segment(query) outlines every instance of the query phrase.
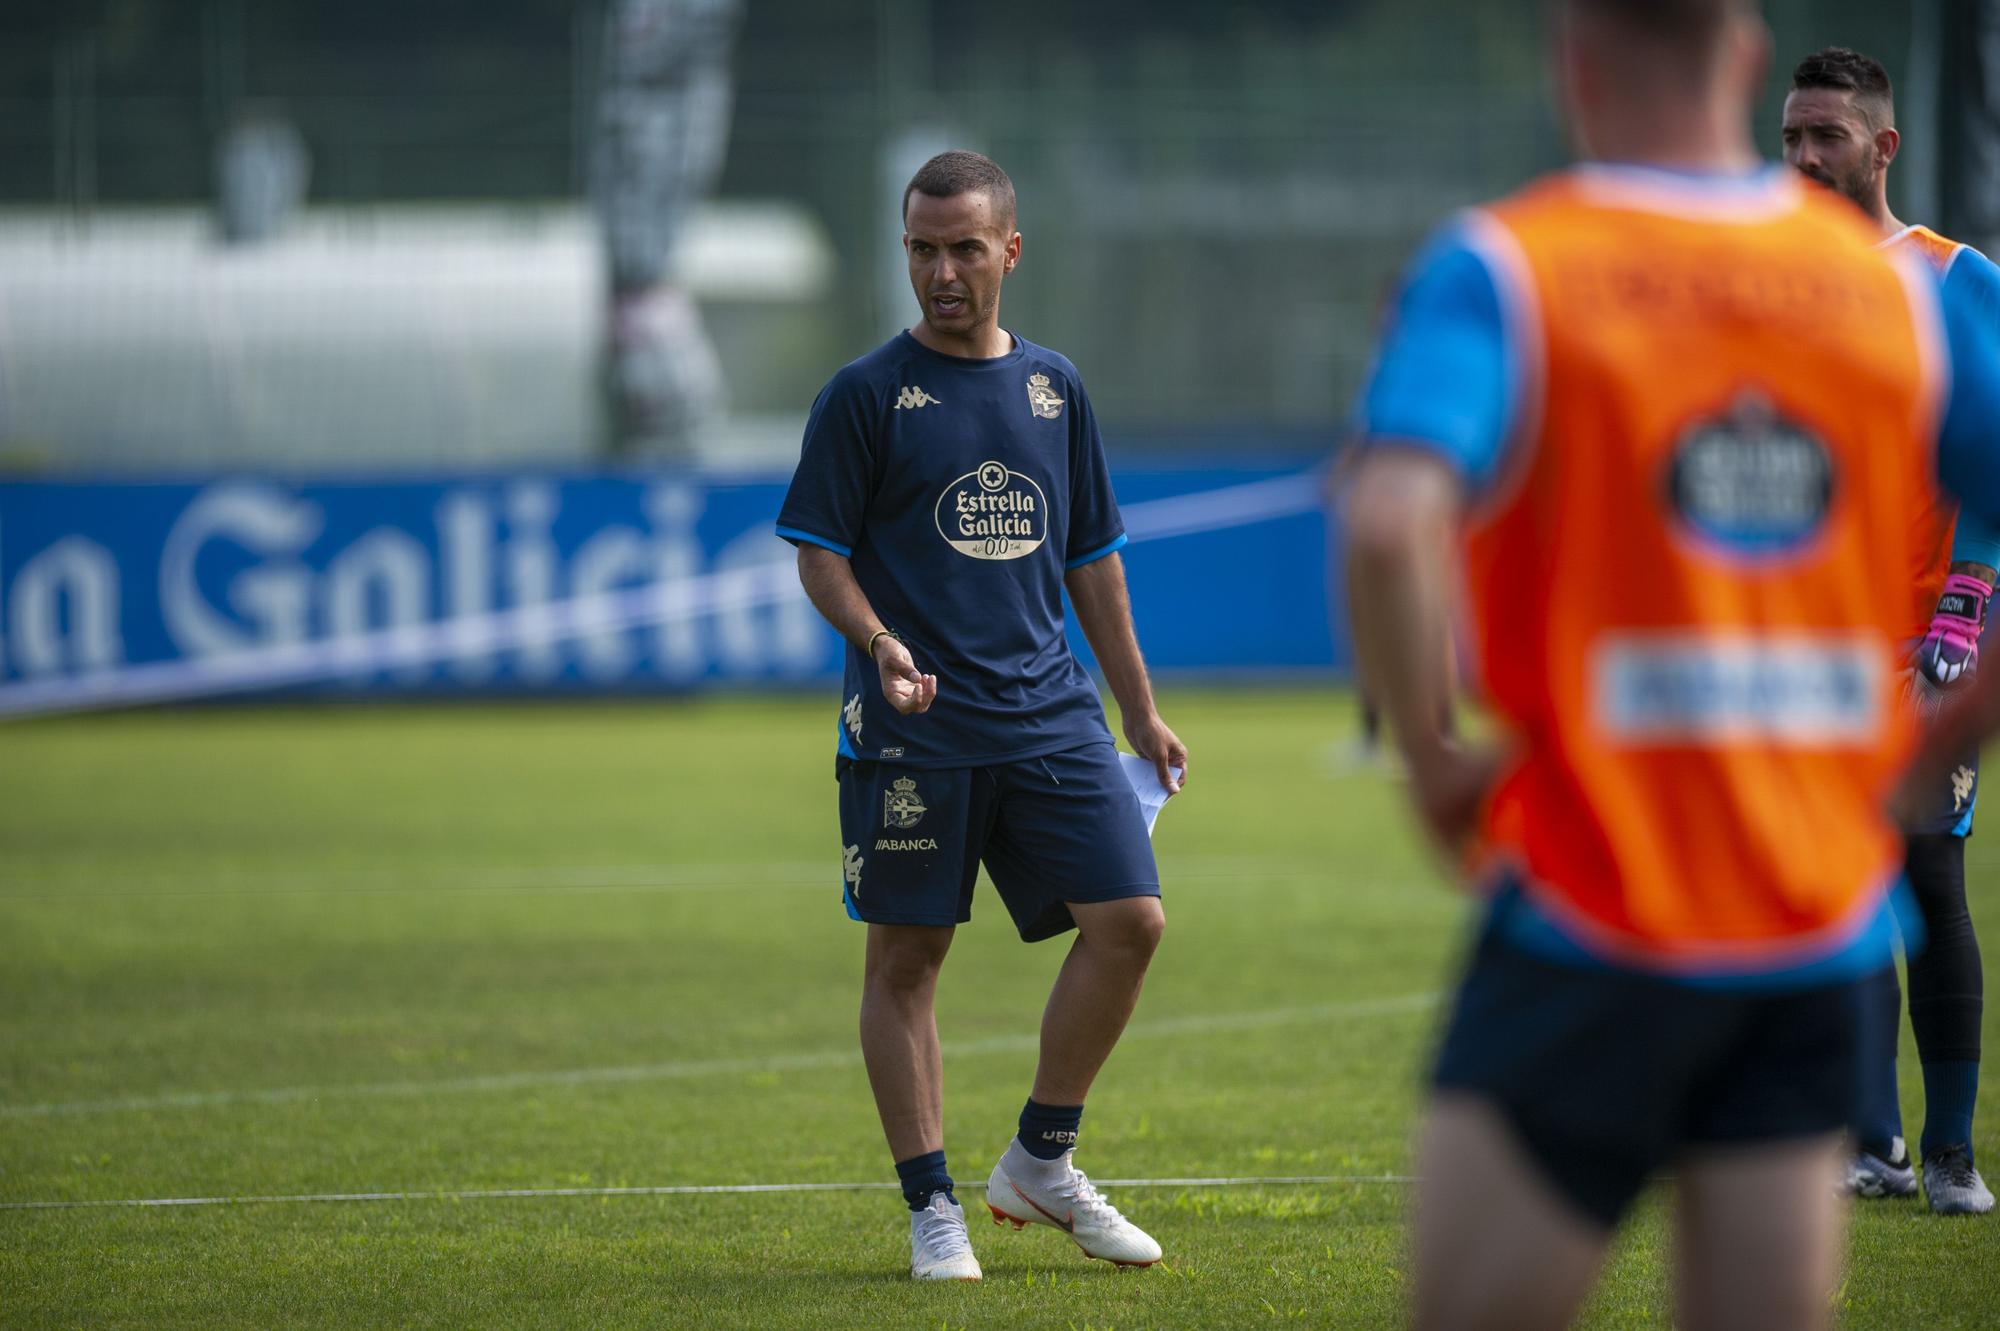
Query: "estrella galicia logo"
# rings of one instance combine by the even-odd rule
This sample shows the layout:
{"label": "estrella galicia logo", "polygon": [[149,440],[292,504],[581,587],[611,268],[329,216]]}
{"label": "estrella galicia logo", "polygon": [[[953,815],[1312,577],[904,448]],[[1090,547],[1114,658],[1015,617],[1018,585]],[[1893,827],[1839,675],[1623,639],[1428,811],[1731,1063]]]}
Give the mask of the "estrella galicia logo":
{"label": "estrella galicia logo", "polygon": [[1825,445],[1804,426],[1780,416],[1762,397],[1745,394],[1725,414],[1696,423],[1680,439],[1673,454],[1668,483],[1670,501],[1681,519],[1701,536],[1735,552],[1752,555],[1777,554],[1799,546],[1818,531],[1830,510],[1835,484],[1833,465]]}
{"label": "estrella galicia logo", "polygon": [[1011,560],[1030,554],[1044,543],[1048,530],[1048,502],[1040,486],[1025,474],[1012,472],[999,461],[988,461],[947,485],[935,508],[936,529],[952,548],[970,557],[988,560]]}

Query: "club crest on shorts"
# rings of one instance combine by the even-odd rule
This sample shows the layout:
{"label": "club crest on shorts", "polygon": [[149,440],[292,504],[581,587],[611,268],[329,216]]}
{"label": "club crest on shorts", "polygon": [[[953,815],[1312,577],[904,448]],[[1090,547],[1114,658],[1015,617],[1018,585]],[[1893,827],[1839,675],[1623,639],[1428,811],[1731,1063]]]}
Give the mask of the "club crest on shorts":
{"label": "club crest on shorts", "polygon": [[884,827],[905,829],[915,827],[929,810],[922,802],[914,778],[902,777],[894,781],[890,790],[884,792]]}
{"label": "club crest on shorts", "polygon": [[1030,554],[1043,545],[1048,533],[1048,500],[1038,483],[1024,473],[1013,471],[996,459],[982,462],[976,470],[950,481],[938,499],[934,516],[937,530],[953,549],[974,559],[1011,560]]}
{"label": "club crest on shorts", "polygon": [[1038,372],[1029,377],[1026,387],[1032,413],[1036,417],[1054,420],[1060,417],[1064,401],[1055,394],[1048,376]]}

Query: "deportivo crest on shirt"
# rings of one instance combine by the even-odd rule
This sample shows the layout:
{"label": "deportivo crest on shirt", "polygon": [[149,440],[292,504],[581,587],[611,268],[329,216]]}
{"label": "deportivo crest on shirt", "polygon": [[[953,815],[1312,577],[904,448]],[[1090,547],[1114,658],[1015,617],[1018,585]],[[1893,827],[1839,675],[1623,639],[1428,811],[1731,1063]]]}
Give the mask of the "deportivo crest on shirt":
{"label": "deportivo crest on shirt", "polygon": [[904,829],[915,827],[928,811],[921,799],[914,778],[903,777],[893,781],[891,790],[884,792],[884,827]]}
{"label": "deportivo crest on shirt", "polygon": [[1026,389],[1033,416],[1054,420],[1060,416],[1065,401],[1055,395],[1048,375],[1037,372],[1028,379]]}
{"label": "deportivo crest on shirt", "polygon": [[1030,554],[1043,544],[1048,534],[1048,502],[1040,486],[1025,474],[1011,471],[999,461],[986,461],[975,470],[952,481],[942,492],[935,508],[935,523],[940,534],[957,552],[982,560],[1011,560]]}
{"label": "deportivo crest on shirt", "polygon": [[903,387],[893,409],[915,409],[930,405],[941,405],[941,400],[935,398],[919,387]]}

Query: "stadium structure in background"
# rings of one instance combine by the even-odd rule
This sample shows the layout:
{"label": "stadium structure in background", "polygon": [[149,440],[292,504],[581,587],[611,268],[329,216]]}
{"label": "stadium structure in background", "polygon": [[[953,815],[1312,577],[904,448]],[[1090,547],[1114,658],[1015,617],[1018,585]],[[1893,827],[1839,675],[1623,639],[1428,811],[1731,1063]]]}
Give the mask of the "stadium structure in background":
{"label": "stadium structure in background", "polygon": [[741,0],[614,0],[605,29],[593,187],[610,285],[605,360],[613,452],[692,455],[699,432],[724,408],[724,374],[694,301],[679,279],[678,263],[693,206],[710,192],[721,168],[727,136],[731,91],[730,60]]}
{"label": "stadium structure in background", "polygon": [[[1295,454],[1325,451],[1364,367],[1375,310],[1415,243],[1453,208],[1507,188],[1565,155],[1543,92],[1537,8],[1452,0],[1257,0],[1226,8],[1185,0],[1112,10],[1035,0],[1003,10],[964,10],[933,0],[826,6],[809,0],[443,0],[417,7],[374,0],[125,0],[0,10],[0,277],[11,333],[0,345],[0,455],[19,469],[91,472],[225,466],[388,467],[585,463],[619,432],[602,412],[607,329],[704,328],[715,352],[632,359],[622,418],[638,436],[700,419],[726,369],[729,409],[695,428],[701,457],[782,461],[825,367],[868,347],[907,314],[884,182],[924,146],[952,140],[994,154],[1033,200],[1011,306],[1027,334],[1071,349],[1092,383],[1114,457],[1172,449],[1212,454],[1246,429],[1289,433]],[[1887,55],[1912,127],[1897,207],[1983,245],[1995,241],[1996,118],[1990,107],[1995,0],[1767,0],[1781,59],[1838,40]],[[308,197],[281,239],[229,263],[212,252],[216,149],[231,120],[247,105],[278,109],[310,157]],[[594,191],[611,205],[605,230],[587,208]],[[1770,141],[1780,98],[1775,86],[1763,112]],[[689,207],[712,176],[716,202]]]}
{"label": "stadium structure in background", "polygon": [[1939,227],[1945,234],[1975,237],[1970,243],[1989,253],[2000,240],[2000,5],[1990,0],[1933,0],[1917,7],[1921,18],[1936,20],[1917,26],[1916,54],[1927,61],[1933,56],[1941,73],[1941,91],[1933,103],[1935,118],[1931,123],[1942,146],[1943,165],[1933,175]]}
{"label": "stadium structure in background", "polygon": [[[799,603],[769,518],[825,367],[849,360],[913,317],[893,202],[918,161],[952,143],[990,152],[1022,186],[1025,258],[1009,284],[1009,322],[1072,353],[1090,382],[1135,543],[1132,591],[1157,665],[1181,675],[1326,676],[1348,661],[1339,613],[1328,613],[1317,470],[1337,445],[1388,286],[1423,236],[1458,207],[1502,192],[1566,156],[1544,92],[1537,8],[1455,0],[1163,0],[1135,12],[1030,0],[1005,10],[900,0],[845,7],[806,0],[256,0],[0,6],[0,466],[0,713],[261,691],[441,693],[815,685],[834,661],[833,642]],[[1839,41],[1889,55],[1909,145],[1895,177],[1900,212],[1990,248],[2000,237],[2000,0],[1767,0],[1781,59]],[[1760,132],[1773,144],[1782,90],[1773,83]]]}

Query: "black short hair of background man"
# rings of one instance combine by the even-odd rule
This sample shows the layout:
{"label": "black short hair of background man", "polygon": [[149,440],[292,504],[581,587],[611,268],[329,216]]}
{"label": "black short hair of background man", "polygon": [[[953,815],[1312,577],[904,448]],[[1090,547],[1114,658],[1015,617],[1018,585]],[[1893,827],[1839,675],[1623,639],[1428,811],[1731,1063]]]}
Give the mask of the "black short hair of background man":
{"label": "black short hair of background man", "polygon": [[1893,125],[1894,118],[1893,92],[1889,76],[1881,63],[1870,57],[1847,48],[1832,46],[1814,52],[1802,59],[1794,71],[1791,85],[1794,90],[1826,89],[1854,93],[1854,104],[1865,116],[1872,131]]}
{"label": "black short hair of background man", "polygon": [[949,198],[972,192],[985,192],[992,202],[997,217],[1004,219],[1003,230],[1012,232],[1016,216],[1016,197],[1014,187],[1006,172],[987,156],[967,150],[950,150],[931,157],[914,175],[906,188],[902,202],[903,213],[907,215],[910,194],[919,192],[935,198]]}

